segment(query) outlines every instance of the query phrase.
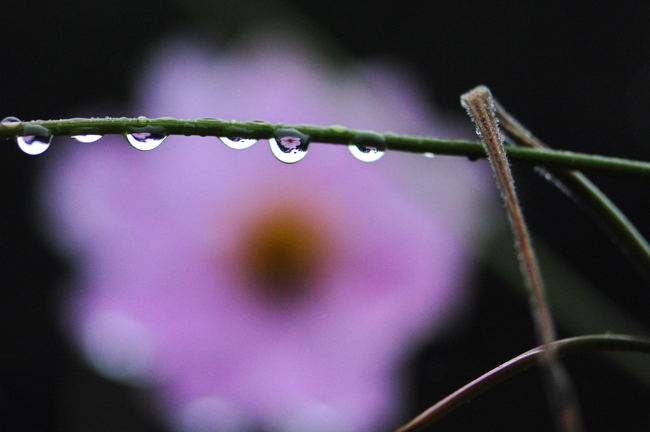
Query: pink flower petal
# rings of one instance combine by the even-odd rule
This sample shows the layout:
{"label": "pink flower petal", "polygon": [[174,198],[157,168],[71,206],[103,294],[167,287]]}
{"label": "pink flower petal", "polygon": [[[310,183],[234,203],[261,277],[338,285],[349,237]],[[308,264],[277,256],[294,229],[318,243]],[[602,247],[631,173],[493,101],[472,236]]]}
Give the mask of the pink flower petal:
{"label": "pink flower petal", "polygon": [[[234,430],[251,423],[277,430],[372,430],[399,408],[396,369],[413,344],[437,332],[455,313],[465,294],[466,253],[478,230],[476,214],[482,209],[479,173],[464,161],[440,161],[390,152],[374,165],[357,162],[343,146],[312,144],[307,158],[292,167],[275,162],[265,140],[244,151],[233,151],[214,138],[173,136],[152,152],[134,152],[120,137],[107,137],[93,146],[73,146],[56,161],[48,175],[45,202],[58,227],[57,242],[78,261],[79,276],[69,309],[71,330],[96,368],[113,377],[155,383],[171,424],[179,430]],[[250,43],[247,51],[215,54],[183,39],[162,47],[141,76],[138,113],[150,116],[205,117],[326,124],[435,135],[453,129],[439,122],[410,83],[389,67],[374,65],[356,71],[331,70],[308,50],[266,34]],[[239,252],[257,247],[258,237],[249,237],[251,228],[282,214],[273,225],[289,231],[298,225],[319,251],[316,269],[295,300],[271,302],[259,295],[263,284],[248,273],[251,267]],[[304,270],[288,256],[272,258],[288,272]]]}

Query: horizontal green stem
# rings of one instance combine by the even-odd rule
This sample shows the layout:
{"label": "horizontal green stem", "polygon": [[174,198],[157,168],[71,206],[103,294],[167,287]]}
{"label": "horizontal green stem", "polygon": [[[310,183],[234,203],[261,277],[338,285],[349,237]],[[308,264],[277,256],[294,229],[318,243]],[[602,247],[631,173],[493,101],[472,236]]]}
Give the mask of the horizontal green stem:
{"label": "horizontal green stem", "polygon": [[[348,129],[340,126],[328,126],[274,124],[263,122],[240,122],[211,119],[186,120],[170,118],[149,119],[141,118],[96,118],[88,119],[78,118],[59,120],[41,120],[0,126],[0,138],[9,138],[20,135],[24,126],[30,124],[37,124],[45,127],[55,136],[66,136],[86,134],[123,134],[147,127],[163,128],[167,135],[184,135],[217,136],[267,139],[273,137],[273,131],[280,128],[292,128],[309,135],[312,142],[348,145],[355,142],[355,136],[364,131]],[[600,170],[650,176],[650,163],[613,157],[546,149],[508,148],[507,155],[511,160],[528,162],[547,166],[591,170]],[[388,149],[416,153],[431,153],[454,156],[463,156],[472,159],[486,158],[481,143],[458,140],[447,140],[424,137],[409,136],[387,133],[383,134]]]}
{"label": "horizontal green stem", "polygon": [[[406,424],[398,429],[397,432],[408,432],[419,431],[499,383],[523,371],[536,364],[545,351],[544,346],[538,346],[506,362],[484,374],[447,396]],[[624,335],[607,335],[587,335],[558,340],[552,343],[558,354],[562,355],[572,353],[588,351],[626,351],[650,354],[650,339]]]}

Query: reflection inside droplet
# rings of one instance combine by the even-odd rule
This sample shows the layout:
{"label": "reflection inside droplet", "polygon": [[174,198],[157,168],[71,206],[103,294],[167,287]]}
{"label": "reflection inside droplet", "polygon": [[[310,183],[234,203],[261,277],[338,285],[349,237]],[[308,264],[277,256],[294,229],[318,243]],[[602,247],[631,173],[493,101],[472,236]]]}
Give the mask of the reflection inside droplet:
{"label": "reflection inside droplet", "polygon": [[235,137],[231,138],[225,137],[218,138],[227,146],[231,148],[239,150],[248,148],[255,144],[258,140],[253,138],[249,138]]}
{"label": "reflection inside droplet", "polygon": [[34,136],[20,136],[16,138],[16,140],[19,147],[24,153],[31,155],[37,155],[41,154],[46,151],[49,147],[51,138],[46,141],[42,141]]}
{"label": "reflection inside droplet", "polygon": [[25,153],[31,155],[39,155],[46,151],[50,146],[52,138],[49,130],[43,126],[39,125],[26,125],[22,131],[24,135],[16,137],[16,141],[20,149]]}
{"label": "reflection inside droplet", "polygon": [[129,143],[135,148],[142,151],[148,151],[153,149],[157,147],[166,139],[166,135],[150,132],[134,132],[124,135]]}
{"label": "reflection inside droplet", "polygon": [[357,159],[364,162],[373,162],[379,160],[384,155],[386,147],[385,140],[382,135],[372,132],[363,132],[356,135],[353,142],[348,147],[353,156]]}
{"label": "reflection inside droplet", "polygon": [[274,137],[269,139],[270,147],[273,154],[276,158],[282,162],[289,164],[295,163],[303,159],[307,155],[309,144],[309,137],[306,135],[294,129],[280,129],[275,132]]}
{"label": "reflection inside droplet", "polygon": [[75,135],[70,137],[82,143],[90,143],[95,142],[102,138],[104,136],[102,135],[89,134],[85,135]]}

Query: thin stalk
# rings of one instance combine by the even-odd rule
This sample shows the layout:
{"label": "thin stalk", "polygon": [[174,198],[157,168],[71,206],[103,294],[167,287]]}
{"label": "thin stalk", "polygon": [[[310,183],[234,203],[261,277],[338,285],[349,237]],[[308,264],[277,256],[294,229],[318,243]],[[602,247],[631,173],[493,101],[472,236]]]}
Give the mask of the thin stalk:
{"label": "thin stalk", "polygon": [[488,87],[479,86],[461,96],[461,103],[476,126],[476,130],[484,145],[504,203],[515,239],[515,245],[522,275],[530,292],[529,299],[537,336],[540,343],[549,346],[543,357],[544,370],[547,376],[547,393],[559,430],[567,432],[577,432],[582,430],[578,405],[573,393],[571,382],[565,370],[558,360],[551,343],[555,338],[555,328],[545,295],[541,274],[529,233],[517,195],[496,116],[494,101]]}
{"label": "thin stalk", "polygon": [[[590,213],[605,229],[613,240],[631,260],[637,268],[646,278],[650,279],[650,246],[648,242],[635,226],[615,204],[592,182],[579,171],[556,168],[540,167],[543,175],[561,190]],[[536,137],[501,106],[499,103],[495,102],[496,113],[505,134],[517,145],[538,149],[546,149],[549,147]]]}
{"label": "thin stalk", "polygon": [[[410,432],[421,431],[428,425],[442,418],[461,406],[498,384],[528,369],[539,362],[540,358],[544,356],[548,349],[542,345],[525,352],[511,359],[477,378],[445,397],[400,428],[395,432]],[[562,355],[592,351],[623,351],[650,354],[650,339],[632,336],[608,334],[604,335],[587,335],[558,340],[552,343],[551,347],[558,355]]]}
{"label": "thin stalk", "polygon": [[[171,118],[125,118],[77,118],[58,120],[41,120],[0,125],[0,138],[13,138],[20,135],[24,126],[37,124],[46,127],[53,136],[66,136],[90,134],[107,135],[141,131],[148,128],[162,128],[167,135],[191,135],[221,137],[234,137],[267,139],[272,137],[275,130],[282,128],[292,128],[309,135],[312,142],[344,145],[355,143],[356,136],[367,131],[349,129],[339,126],[324,127],[312,125],[273,124],[264,122],[240,122],[211,119],[188,120]],[[650,162],[566,151],[512,147],[506,149],[507,156],[513,160],[545,165],[549,167],[556,167],[624,173],[645,176],[650,176]],[[472,160],[486,158],[482,143],[459,140],[451,140],[386,133],[382,134],[388,149],[397,151],[467,157]]]}

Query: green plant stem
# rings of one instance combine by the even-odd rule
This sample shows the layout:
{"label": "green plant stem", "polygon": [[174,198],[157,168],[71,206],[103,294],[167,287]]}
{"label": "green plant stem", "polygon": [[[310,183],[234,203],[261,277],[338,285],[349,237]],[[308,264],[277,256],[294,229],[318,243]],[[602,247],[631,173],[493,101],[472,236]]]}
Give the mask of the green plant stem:
{"label": "green plant stem", "polygon": [[[543,346],[538,346],[504,363],[484,374],[445,397],[405,425],[399,428],[396,432],[410,432],[419,431],[428,425],[445,416],[457,408],[498,384],[526,370],[537,363],[546,350]],[[558,340],[551,344],[559,355],[590,351],[624,351],[650,354],[650,339],[624,335],[587,335]]]}
{"label": "green plant stem", "polygon": [[[650,280],[650,246],[645,238],[625,215],[598,187],[579,171],[558,168],[552,169],[541,167],[545,177],[597,219],[609,234],[612,239],[631,260],[645,277]],[[530,148],[547,149],[546,145],[521,124],[497,102],[495,108],[502,128],[506,135],[518,145]]]}
{"label": "green plant stem", "polygon": [[[108,135],[113,134],[123,134],[149,128],[161,128],[169,135],[224,136],[265,139],[272,138],[274,130],[281,128],[292,128],[309,135],[312,142],[347,145],[355,142],[355,136],[363,131],[349,129],[339,126],[322,127],[311,125],[298,125],[276,124],[261,122],[240,122],[211,119],[188,120],[169,118],[146,119],[142,118],[75,118],[59,120],[42,120],[18,123],[8,126],[0,124],[0,138],[11,138],[20,135],[24,126],[30,124],[44,125],[54,136],[66,136],[88,134]],[[517,148],[513,147],[506,150],[509,159],[545,165],[551,167],[560,167],[576,169],[595,170],[650,176],[650,162],[639,161],[597,155],[545,149]],[[458,140],[447,140],[424,137],[409,136],[387,133],[383,134],[388,149],[416,153],[433,153],[441,155],[462,156],[472,159],[486,158],[482,143]]]}

